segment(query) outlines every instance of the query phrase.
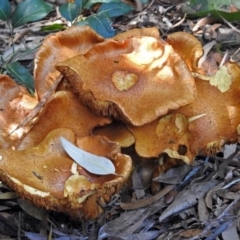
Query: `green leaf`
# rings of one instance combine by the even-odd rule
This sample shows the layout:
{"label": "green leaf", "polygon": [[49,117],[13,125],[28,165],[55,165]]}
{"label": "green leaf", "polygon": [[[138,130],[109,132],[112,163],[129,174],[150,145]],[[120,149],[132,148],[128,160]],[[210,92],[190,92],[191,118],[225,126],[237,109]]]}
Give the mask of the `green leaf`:
{"label": "green leaf", "polygon": [[41,31],[55,31],[64,30],[65,28],[64,24],[55,23],[55,24],[50,25],[41,27]]}
{"label": "green leaf", "polygon": [[18,27],[28,22],[35,21],[39,20],[43,18],[50,12],[54,9],[53,8],[51,4],[46,3],[42,0],[26,0],[17,5],[17,6],[12,15],[12,24],[14,28]]}
{"label": "green leaf", "polygon": [[0,3],[0,19],[6,21],[7,21],[11,14],[11,8],[10,4],[8,0],[1,0]]}
{"label": "green leaf", "polygon": [[84,7],[85,9],[89,9],[94,5],[98,3],[104,3],[117,2],[121,2],[121,0],[91,0],[87,1],[86,5]]}
{"label": "green leaf", "polygon": [[117,2],[113,2],[109,3],[105,3],[100,6],[97,12],[100,13],[105,13],[110,17],[117,17],[128,13],[133,10],[134,10],[134,8],[128,4],[121,2],[115,3]]}
{"label": "green leaf", "polygon": [[70,3],[63,4],[63,5],[59,7],[59,11],[62,17],[63,17],[67,20],[71,22],[78,16],[81,10],[81,7],[80,7],[74,2]]}
{"label": "green leaf", "polygon": [[239,7],[239,0],[231,0],[231,2],[228,0],[210,0],[206,1],[198,0],[190,0],[190,4],[186,7],[183,8],[183,11],[188,14],[189,17],[201,17],[210,16],[218,20],[221,20],[221,16],[222,17],[228,21],[231,22],[240,20],[240,12],[229,12],[228,9],[230,5],[230,3],[235,5]]}
{"label": "green leaf", "polygon": [[[198,0],[190,0],[189,3],[191,8],[195,8],[199,11],[203,11],[218,10],[223,11],[225,7],[226,10],[230,4],[233,4],[234,0],[231,0],[231,2],[228,0],[210,0],[206,1]],[[236,3],[240,1],[239,0],[235,1]]]}
{"label": "green leaf", "polygon": [[227,12],[212,10],[210,11],[206,11],[194,13],[189,13],[188,16],[191,17],[201,17],[210,16],[218,20],[222,20],[221,16],[222,17],[228,21],[230,22],[239,21],[240,21],[240,12],[235,12],[231,13]]}
{"label": "green leaf", "polygon": [[10,74],[21,84],[27,88],[32,95],[34,92],[34,81],[32,76],[29,72],[29,70],[24,67],[18,62],[14,62],[12,63],[7,65],[6,68],[6,69],[8,72]]}
{"label": "green leaf", "polygon": [[82,9],[85,4],[86,4],[87,0],[75,0],[76,5],[80,8]]}
{"label": "green leaf", "polygon": [[90,16],[85,19],[85,20],[77,22],[73,25],[82,26],[86,26],[86,25],[90,26],[93,29],[99,34],[105,38],[109,38],[115,36],[116,32],[117,31],[113,29],[111,25],[112,25],[111,19],[106,14],[102,13],[98,13]]}

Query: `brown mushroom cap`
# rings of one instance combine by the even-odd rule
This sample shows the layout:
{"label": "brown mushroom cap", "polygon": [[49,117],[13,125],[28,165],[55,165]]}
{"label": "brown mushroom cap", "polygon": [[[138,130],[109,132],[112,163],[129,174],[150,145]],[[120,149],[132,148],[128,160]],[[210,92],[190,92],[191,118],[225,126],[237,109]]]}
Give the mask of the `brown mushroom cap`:
{"label": "brown mushroom cap", "polygon": [[104,41],[104,39],[90,28],[91,27],[71,27],[64,31],[53,34],[45,38],[42,45],[37,53],[35,57],[35,67],[34,71],[36,91],[40,100],[51,85],[60,74],[55,68],[55,64],[77,55],[86,53],[94,44]]}
{"label": "brown mushroom cap", "polygon": [[[198,154],[200,152],[211,154],[215,154],[223,145],[225,143],[229,141],[236,141],[237,137],[236,126],[232,125],[232,121],[230,116],[229,107],[223,93],[219,91],[217,87],[210,85],[208,81],[196,79],[197,92],[197,96],[196,100],[192,103],[187,105],[176,110],[174,112],[182,114],[189,118],[205,114],[205,115],[195,120],[190,122],[189,128],[193,135],[194,139],[191,144],[191,150],[194,154]],[[232,116],[235,115],[232,111]]]}
{"label": "brown mushroom cap", "polygon": [[[237,95],[238,87],[235,86],[238,80],[233,75],[237,70],[232,70],[233,81],[231,84],[229,90],[223,93],[219,90],[219,86],[213,86],[207,81],[196,78],[197,94],[196,101],[171,112],[173,113],[140,127],[128,126],[128,127],[135,137],[135,147],[138,154],[144,157],[157,157],[161,152],[165,152],[172,158],[176,158],[181,159],[188,163],[192,160],[194,155],[201,153],[208,154],[215,154],[227,142],[236,142],[240,127],[240,106],[236,103],[240,100]],[[184,124],[179,124],[181,119]],[[231,66],[235,68],[235,64]],[[235,92],[231,89],[235,88]],[[234,103],[236,105],[230,105]]]}
{"label": "brown mushroom cap", "polygon": [[112,38],[118,41],[122,41],[126,39],[131,37],[135,37],[148,36],[153,37],[160,40],[160,36],[158,28],[154,27],[152,27],[150,28],[132,29],[118,34]]}
{"label": "brown mushroom cap", "polygon": [[225,67],[230,78],[230,83],[229,88],[225,93],[224,91],[224,96],[227,102],[227,104],[234,106],[236,106],[240,105],[240,68],[238,64],[229,62],[230,63],[226,63],[223,67]]}
{"label": "brown mushroom cap", "polygon": [[35,106],[37,104],[37,100],[27,92],[24,88],[20,86],[16,83],[9,77],[5,75],[0,75],[0,134],[0,149],[4,148],[15,147],[20,139],[25,133],[29,131],[30,127],[29,125],[15,131],[11,135],[10,133],[18,127],[18,126],[28,114]]}
{"label": "brown mushroom cap", "polygon": [[[74,141],[75,137],[73,131],[69,129],[58,129],[46,135],[47,136],[39,145],[27,150],[16,151],[11,149],[6,149],[0,150],[1,161],[0,162],[0,168],[1,172],[0,176],[1,180],[9,182],[9,186],[11,187],[22,196],[32,198],[38,205],[42,196],[45,197],[51,196],[59,199],[64,198],[63,193],[63,186],[66,180],[72,175],[70,171],[73,162],[65,152],[60,142],[60,136],[62,136],[70,141]],[[33,192],[35,188],[37,191]]]}
{"label": "brown mushroom cap", "polygon": [[194,71],[196,72],[203,73],[203,69],[198,68],[198,62],[200,58],[203,54],[203,50],[201,42],[196,39],[193,35],[185,32],[177,32],[168,35],[167,41],[173,48],[183,59],[188,66],[190,71]]}
{"label": "brown mushroom cap", "polygon": [[230,141],[228,142],[236,142],[236,141],[240,142],[240,137],[239,139],[240,133],[240,106],[238,105],[236,106],[227,106],[228,112],[229,112],[229,116],[231,123],[232,129],[235,129],[235,133],[237,134],[233,134],[232,138],[228,140]]}
{"label": "brown mushroom cap", "polygon": [[134,144],[135,140],[134,137],[127,128],[124,123],[123,123],[115,121],[112,123],[102,127],[98,127],[93,130],[93,135],[98,135],[105,136],[110,140],[114,142],[116,142],[122,147],[129,147]]}
{"label": "brown mushroom cap", "polygon": [[184,115],[180,114],[170,114],[164,117],[163,117],[145,125],[139,127],[133,126],[128,126],[129,129],[133,134],[135,138],[135,147],[136,151],[140,156],[148,158],[153,157],[157,157],[163,152],[167,153],[169,157],[176,159],[180,159],[190,164],[193,159],[193,155],[190,149],[191,139],[191,133],[188,128],[189,126],[188,119]]}
{"label": "brown mushroom cap", "polygon": [[38,145],[30,149],[19,151],[15,151],[11,149],[4,149],[0,150],[1,161],[0,162],[0,180],[6,183],[22,197],[26,198],[38,205],[45,208],[69,213],[74,216],[80,216],[83,218],[96,218],[101,213],[101,209],[96,200],[101,197],[106,201],[113,194],[119,190],[123,183],[128,177],[131,170],[131,157],[119,153],[119,146],[115,143],[110,142],[105,138],[100,136],[96,137],[86,137],[78,142],[82,149],[101,156],[110,157],[116,169],[116,175],[112,175],[99,176],[89,173],[81,167],[76,165],[73,160],[68,157],[61,144],[60,137],[64,137],[70,141],[75,143],[75,137],[71,129],[63,128],[56,129],[49,133],[43,141]]}
{"label": "brown mushroom cap", "polygon": [[165,114],[171,109],[176,109],[193,101],[196,93],[195,82],[184,62],[178,54],[176,54],[170,45],[164,42],[151,37],[133,37],[120,42],[111,39],[96,45],[84,55],[79,55],[60,63],[56,66],[67,78],[74,91],[78,92],[81,100],[95,112],[104,116],[110,116],[138,126],[148,123]]}
{"label": "brown mushroom cap", "polygon": [[28,149],[26,148],[32,147],[40,143],[45,137],[48,133],[55,129],[60,128],[71,128],[75,132],[76,136],[80,138],[86,136],[91,135],[93,129],[97,126],[102,126],[110,123],[111,119],[93,114],[87,107],[83,106],[76,95],[69,91],[59,91],[54,94],[44,107],[37,121],[32,128],[28,134],[22,139],[17,148],[19,150]]}

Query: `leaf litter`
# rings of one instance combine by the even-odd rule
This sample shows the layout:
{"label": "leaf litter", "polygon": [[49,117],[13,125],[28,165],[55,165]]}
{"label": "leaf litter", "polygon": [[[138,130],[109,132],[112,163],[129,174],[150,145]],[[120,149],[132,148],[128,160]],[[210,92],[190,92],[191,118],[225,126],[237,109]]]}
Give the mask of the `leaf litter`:
{"label": "leaf litter", "polygon": [[[235,154],[228,154],[223,158],[214,155],[206,162],[206,156],[197,156],[191,168],[194,173],[187,173],[180,167],[189,168],[181,166],[155,178],[160,186],[160,197],[156,199],[155,195],[151,195],[149,187],[144,186],[140,189],[142,194],[140,198],[136,198],[136,192],[140,190],[126,186],[122,191],[120,196],[114,196],[111,202],[105,206],[105,214],[95,222],[88,222],[84,224],[80,224],[62,214],[47,212],[49,220],[47,229],[48,233],[41,226],[41,221],[20,209],[20,205],[14,200],[15,195],[10,192],[9,197],[5,197],[9,190],[1,185],[2,193],[0,215],[0,239],[7,239],[11,236],[16,239],[24,236],[28,239],[92,239],[90,229],[100,229],[97,239],[113,239],[117,237],[121,239],[209,239],[217,239],[218,235],[223,239],[239,239],[240,225],[239,215],[240,203],[240,153],[237,148]],[[206,50],[203,61],[203,66],[207,69],[210,76],[214,74],[227,51],[230,58],[240,63],[239,38],[239,23],[229,23],[226,19],[220,22],[213,19],[203,17],[192,19],[186,18],[182,13],[183,1],[152,1],[145,7],[141,7],[139,12],[124,16],[114,23],[114,27],[121,31],[137,27],[159,26],[163,38],[171,32],[182,31],[190,32],[204,43]],[[48,25],[50,19],[34,23],[29,25],[33,32],[29,34],[24,27],[14,29],[14,32],[28,34],[16,40],[16,44],[26,39],[28,44],[40,37],[42,40],[42,33],[38,33],[42,25]],[[3,52],[9,44],[9,38],[1,21],[0,23],[0,51]],[[123,206],[138,204],[138,200],[144,202],[139,208],[125,210]],[[35,114],[39,112],[42,106],[39,106]],[[175,171],[179,171],[176,179]],[[29,207],[29,212],[34,211]],[[159,218],[164,221],[159,223]],[[52,22],[57,21],[55,17]],[[26,122],[31,121],[29,117]],[[207,45],[210,41],[211,45]]]}

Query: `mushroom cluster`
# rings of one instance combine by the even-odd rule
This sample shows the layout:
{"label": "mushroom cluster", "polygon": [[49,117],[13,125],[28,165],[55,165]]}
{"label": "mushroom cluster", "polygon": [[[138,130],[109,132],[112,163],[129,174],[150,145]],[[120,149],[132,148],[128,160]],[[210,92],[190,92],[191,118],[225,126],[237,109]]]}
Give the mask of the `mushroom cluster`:
{"label": "mushroom cluster", "polygon": [[[104,39],[88,27],[72,27],[67,30],[48,36],[44,41],[35,58],[34,74],[37,98],[40,103],[57,80],[61,78],[55,93],[47,101],[33,123],[22,126],[16,131],[11,133],[21,122],[37,103],[36,98],[30,98],[24,90],[15,84],[7,76],[0,76],[1,105],[0,178],[20,195],[45,208],[65,212],[77,217],[94,219],[103,212],[99,203],[108,202],[127,180],[132,169],[132,157],[121,153],[121,149],[134,145],[136,153],[145,159],[157,157],[164,153],[174,160],[178,159],[190,164],[197,153],[214,154],[227,142],[237,141],[240,119],[240,83],[240,67],[234,63],[228,63],[221,67],[215,75],[209,76],[197,65],[203,53],[201,43],[191,35],[183,32],[171,34],[165,42],[161,39],[157,28],[133,29],[109,39]],[[94,174],[77,164],[66,152],[61,142],[62,137],[87,152],[110,159],[115,168],[115,173],[106,175]],[[15,115],[6,121],[13,111]]]}

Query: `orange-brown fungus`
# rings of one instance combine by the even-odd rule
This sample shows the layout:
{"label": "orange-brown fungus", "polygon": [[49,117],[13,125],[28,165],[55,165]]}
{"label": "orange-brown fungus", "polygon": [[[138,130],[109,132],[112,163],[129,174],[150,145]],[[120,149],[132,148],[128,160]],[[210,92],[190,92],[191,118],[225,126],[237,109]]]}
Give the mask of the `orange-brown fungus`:
{"label": "orange-brown fungus", "polygon": [[190,73],[186,65],[179,55],[175,53],[171,46],[163,41],[150,37],[132,37],[120,42],[111,39],[93,46],[86,54],[77,56],[60,63],[56,66],[67,78],[74,91],[78,93],[84,104],[85,104],[96,113],[105,116],[110,116],[138,126],[148,123],[165,114],[171,109],[176,109],[193,101],[196,93],[195,82]]}
{"label": "orange-brown fungus", "polygon": [[124,124],[120,122],[114,122],[110,124],[103,127],[99,127],[94,129],[93,131],[93,135],[98,135],[105,136],[110,140],[114,142],[116,142],[122,147],[128,147],[134,144],[135,140],[134,137],[126,127],[125,124]]}
{"label": "orange-brown fungus", "polygon": [[149,158],[152,157],[157,157],[163,152],[167,153],[169,157],[176,159],[180,159],[188,163],[192,162],[193,155],[190,149],[191,137],[191,133],[188,128],[189,126],[188,119],[184,115],[180,114],[170,114],[166,116],[140,127],[128,126],[129,130],[132,132],[135,137],[135,147],[136,151],[140,156]]}
{"label": "orange-brown fungus", "polygon": [[17,84],[9,77],[4,75],[0,75],[0,133],[1,131],[0,140],[0,149],[4,148],[15,147],[21,137],[29,130],[30,126],[26,126],[22,128],[15,131],[10,136],[10,133],[18,127],[18,126],[28,114],[35,106],[37,102],[36,98],[30,96],[26,90],[22,87]]}
{"label": "orange-brown fungus", "polygon": [[193,135],[194,140],[191,143],[191,150],[195,155],[201,152],[210,154],[214,154],[219,151],[223,144],[229,141],[236,141],[237,137],[236,125],[234,126],[232,125],[232,121],[230,118],[229,107],[224,97],[223,93],[220,92],[217,87],[211,86],[208,81],[196,79],[197,93],[197,97],[194,102],[175,111],[173,111],[184,115],[190,119],[200,115],[205,114],[205,115],[195,120],[190,121],[189,128]]}
{"label": "orange-brown fungus", "polygon": [[21,141],[17,148],[19,150],[26,149],[40,143],[45,137],[49,132],[57,128],[70,128],[73,130],[77,137],[82,137],[86,136],[91,135],[93,128],[97,126],[102,126],[110,123],[111,121],[109,118],[98,116],[94,114],[86,107],[82,105],[77,96],[75,96],[72,92],[68,91],[59,91],[54,94],[44,107],[37,121],[34,125],[30,131]]}
{"label": "orange-brown fungus", "polygon": [[109,200],[112,194],[119,190],[119,189],[128,177],[131,169],[131,158],[120,153],[120,147],[115,143],[110,142],[104,137],[86,137],[78,141],[78,145],[84,150],[88,151],[94,154],[103,156],[109,158],[115,166],[117,175],[112,175],[99,176],[89,173],[74,162],[65,152],[60,141],[60,137],[63,137],[74,143],[75,139],[74,132],[70,129],[62,128],[51,131],[40,144],[30,149],[19,151],[15,151],[11,149],[4,149],[0,150],[1,161],[0,162],[0,180],[6,183],[22,197],[30,200],[37,205],[48,209],[60,211],[68,213],[75,217],[90,218],[96,218],[102,212],[101,208],[98,204],[98,199],[101,198],[105,201]]}
{"label": "orange-brown fungus", "polygon": [[196,39],[193,35],[185,32],[175,32],[177,33],[169,34],[167,40],[167,41],[173,48],[183,59],[188,66],[190,71],[194,71],[196,72],[203,73],[203,70],[198,68],[198,62],[200,58],[203,54],[203,50],[201,42]]}
{"label": "orange-brown fungus", "polygon": [[231,105],[236,106],[240,105],[240,68],[238,64],[236,63],[227,63],[223,66],[226,67],[227,71],[231,78],[231,82],[229,90],[225,91],[223,95],[226,99],[225,101],[227,101],[227,104]]}
{"label": "orange-brown fungus", "polygon": [[60,74],[55,68],[55,64],[64,60],[70,58],[79,54],[85,54],[91,47],[97,43],[104,41],[104,39],[89,27],[72,27],[64,31],[53,34],[45,38],[41,47],[37,53],[35,57],[35,67],[34,71],[36,91],[40,100],[45,93],[50,87],[51,85]]}
{"label": "orange-brown fungus", "polygon": [[158,28],[154,27],[150,28],[134,29],[133,29],[120,33],[113,37],[112,39],[114,39],[118,41],[122,41],[128,38],[133,37],[137,37],[148,36],[153,37],[160,40],[160,37]]}

